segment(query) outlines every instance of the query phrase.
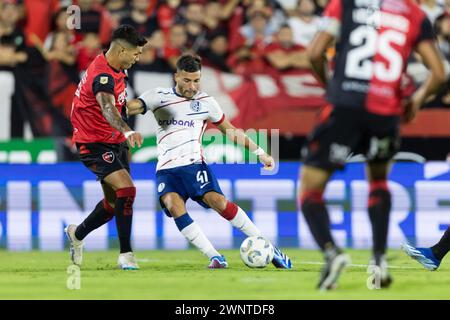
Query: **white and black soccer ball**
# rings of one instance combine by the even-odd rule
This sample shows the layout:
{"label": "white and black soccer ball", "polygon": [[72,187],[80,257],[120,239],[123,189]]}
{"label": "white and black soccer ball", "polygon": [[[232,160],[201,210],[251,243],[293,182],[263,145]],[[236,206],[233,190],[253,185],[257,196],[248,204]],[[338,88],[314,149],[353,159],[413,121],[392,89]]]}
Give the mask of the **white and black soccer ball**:
{"label": "white and black soccer ball", "polygon": [[267,266],[272,260],[274,256],[274,248],[270,241],[265,238],[261,236],[253,236],[245,239],[242,243],[240,247],[240,255],[242,260],[248,267],[255,268],[263,268]]}

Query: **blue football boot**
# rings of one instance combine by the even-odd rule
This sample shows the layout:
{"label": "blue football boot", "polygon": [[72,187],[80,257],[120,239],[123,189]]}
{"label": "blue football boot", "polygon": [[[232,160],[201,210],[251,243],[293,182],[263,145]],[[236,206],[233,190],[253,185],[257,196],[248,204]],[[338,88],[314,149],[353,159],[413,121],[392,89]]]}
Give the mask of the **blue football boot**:
{"label": "blue football boot", "polygon": [[434,255],[431,249],[429,248],[417,248],[406,243],[402,245],[402,250],[409,256],[414,259],[418,262],[425,268],[431,271],[433,271],[437,270],[442,260],[438,260]]}

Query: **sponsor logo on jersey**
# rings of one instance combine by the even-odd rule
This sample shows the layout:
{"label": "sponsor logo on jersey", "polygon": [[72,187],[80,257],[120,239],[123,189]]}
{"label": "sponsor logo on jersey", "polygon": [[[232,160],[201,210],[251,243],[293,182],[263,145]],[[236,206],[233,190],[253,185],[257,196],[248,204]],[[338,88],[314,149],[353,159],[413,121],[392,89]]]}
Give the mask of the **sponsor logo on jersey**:
{"label": "sponsor logo on jersey", "polygon": [[173,125],[184,126],[193,128],[194,126],[194,120],[187,120],[189,121],[181,120],[177,120],[173,118],[172,119],[166,120],[159,120],[158,123],[161,126],[168,126]]}
{"label": "sponsor logo on jersey", "polygon": [[105,162],[109,163],[113,163],[115,157],[113,152],[112,151],[108,151],[108,152],[103,153],[102,157]]}
{"label": "sponsor logo on jersey", "polygon": [[158,192],[160,193],[164,190],[165,186],[165,183],[160,183],[158,186]]}
{"label": "sponsor logo on jersey", "polygon": [[190,108],[195,112],[197,112],[201,110],[201,105],[200,101],[196,100],[195,100],[190,103]]}

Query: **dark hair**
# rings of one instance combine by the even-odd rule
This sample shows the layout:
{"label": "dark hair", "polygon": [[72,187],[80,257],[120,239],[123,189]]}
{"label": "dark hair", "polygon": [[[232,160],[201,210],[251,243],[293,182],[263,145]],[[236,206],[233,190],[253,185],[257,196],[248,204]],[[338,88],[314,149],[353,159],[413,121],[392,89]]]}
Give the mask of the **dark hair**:
{"label": "dark hair", "polygon": [[192,72],[196,72],[200,70],[201,70],[201,59],[199,56],[195,56],[190,54],[185,54],[180,57],[177,62],[176,67],[177,65],[177,70],[181,71]]}
{"label": "dark hair", "polygon": [[113,32],[111,40],[112,42],[116,40],[122,40],[128,43],[133,46],[144,46],[147,42],[147,40],[141,35],[140,35],[134,27],[130,25],[121,25]]}
{"label": "dark hair", "polygon": [[291,29],[292,29],[290,25],[288,23],[285,23],[281,24],[281,25],[278,30],[279,31],[282,29],[286,28]]}

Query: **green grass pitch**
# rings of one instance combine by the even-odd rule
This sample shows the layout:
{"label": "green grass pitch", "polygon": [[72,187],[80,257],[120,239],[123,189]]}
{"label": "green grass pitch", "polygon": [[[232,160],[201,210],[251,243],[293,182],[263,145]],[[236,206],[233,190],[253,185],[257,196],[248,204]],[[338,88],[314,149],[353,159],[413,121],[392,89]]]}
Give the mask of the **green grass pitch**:
{"label": "green grass pitch", "polygon": [[398,250],[389,250],[389,261],[394,282],[391,288],[382,290],[369,290],[366,285],[369,250],[349,250],[353,263],[342,276],[337,291],[323,293],[318,292],[315,288],[321,266],[321,256],[318,251],[309,250],[286,249],[294,264],[293,270],[277,270],[272,266],[262,269],[249,269],[241,262],[238,250],[223,250],[230,265],[229,269],[212,270],[206,269],[207,259],[196,250],[174,251],[136,251],[141,270],[137,271],[124,271],[116,269],[117,251],[86,252],[80,276],[81,286],[80,290],[69,290],[66,285],[68,277],[67,268],[70,264],[68,252],[11,252],[0,250],[0,299],[177,299],[250,299],[254,300],[263,299],[450,299],[450,268],[449,259],[444,260],[439,270],[434,272],[427,271],[417,263]]}

